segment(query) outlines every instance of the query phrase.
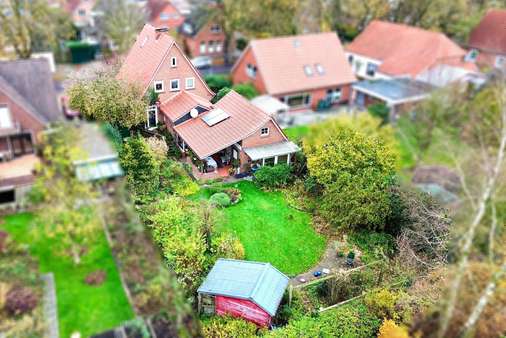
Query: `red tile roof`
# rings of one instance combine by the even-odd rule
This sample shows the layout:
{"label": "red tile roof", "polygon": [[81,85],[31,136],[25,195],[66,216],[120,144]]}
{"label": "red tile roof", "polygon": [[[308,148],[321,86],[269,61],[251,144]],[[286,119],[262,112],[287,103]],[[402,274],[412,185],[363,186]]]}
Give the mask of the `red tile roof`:
{"label": "red tile roof", "polygon": [[405,25],[374,20],[366,28],[346,49],[349,52],[371,58],[382,62],[378,70],[382,73],[394,76],[405,75],[416,76],[437,64],[447,64],[475,71],[477,71],[476,65],[462,61],[467,52],[443,34]]}
{"label": "red tile roof", "polygon": [[197,106],[201,106],[209,109],[212,105],[210,102],[199,96],[191,93],[187,91],[181,91],[176,95],[161,103],[160,108],[163,113],[173,122],[187,113],[193,108]]}
{"label": "red tile roof", "polygon": [[196,154],[201,159],[209,156],[249,136],[255,132],[271,119],[266,113],[253,105],[243,97],[234,91],[231,91],[213,106],[227,113],[230,117],[219,123],[210,127],[201,118],[210,112],[203,113],[196,118],[187,121],[175,127],[175,130]]}
{"label": "red tile roof", "polygon": [[488,11],[477,26],[471,32],[469,40],[469,46],[483,51],[501,54],[506,54],[506,10],[493,9]]}
{"label": "red tile roof", "polygon": [[[259,72],[263,79],[268,93],[272,95],[295,92],[313,89],[340,85],[353,82],[356,80],[344,54],[342,46],[335,32],[324,33],[272,38],[268,39],[252,40],[248,46],[254,54]],[[310,66],[313,74],[310,76],[306,75],[304,67]],[[324,74],[320,74],[316,68],[317,64],[321,65]],[[239,59],[235,65],[239,64]]]}
{"label": "red tile roof", "polygon": [[[185,19],[184,17],[170,1],[166,0],[149,0],[147,6],[149,13],[149,21],[151,25],[158,28],[163,27],[173,28],[177,28],[182,25]],[[167,16],[166,18],[162,18],[161,15]]]}

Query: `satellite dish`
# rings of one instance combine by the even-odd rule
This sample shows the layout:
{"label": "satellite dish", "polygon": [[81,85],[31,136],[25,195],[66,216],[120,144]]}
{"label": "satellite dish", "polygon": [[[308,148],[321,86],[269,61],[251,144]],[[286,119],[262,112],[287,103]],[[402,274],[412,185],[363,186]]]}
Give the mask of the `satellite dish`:
{"label": "satellite dish", "polygon": [[190,110],[190,115],[193,119],[194,118],[198,117],[199,112],[198,111],[196,108],[194,108]]}

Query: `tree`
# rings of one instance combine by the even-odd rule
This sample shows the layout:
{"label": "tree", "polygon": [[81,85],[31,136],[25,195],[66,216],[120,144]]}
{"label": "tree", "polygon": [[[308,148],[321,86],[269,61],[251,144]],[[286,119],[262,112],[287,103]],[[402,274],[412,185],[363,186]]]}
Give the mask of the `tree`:
{"label": "tree", "polygon": [[250,100],[257,96],[258,96],[258,92],[253,84],[249,83],[245,83],[243,84],[237,84],[232,87],[233,90],[247,99]]}
{"label": "tree", "polygon": [[47,48],[57,49],[59,45],[60,41],[69,39],[76,34],[69,17],[63,13],[60,9],[50,7],[46,1],[40,0],[7,0],[0,3],[0,23],[1,31],[0,35],[5,44],[12,46],[16,54],[20,58],[29,58],[34,50],[47,50]]}
{"label": "tree", "polygon": [[[355,227],[364,226],[371,229],[384,228],[386,218],[391,214],[389,189],[394,180],[396,156],[391,147],[380,137],[362,132],[372,127],[365,120],[335,119],[335,120],[312,127],[309,134],[302,144],[307,157],[307,164],[310,176],[315,178],[318,183],[324,187],[324,191],[322,199],[321,212],[328,221],[338,227]],[[377,136],[384,131],[375,130]]]}
{"label": "tree", "polygon": [[102,14],[99,24],[105,34],[105,36],[111,40],[117,48],[118,53],[123,53],[129,49],[134,41],[139,31],[145,22],[145,13],[136,5],[126,0],[101,0],[96,7]]}
{"label": "tree", "polygon": [[75,264],[79,264],[84,247],[93,239],[99,225],[93,201],[94,194],[90,186],[86,183],[80,181],[75,177],[73,161],[78,159],[79,153],[75,145],[78,132],[69,126],[55,128],[53,132],[43,135],[43,164],[38,169],[37,178],[31,193],[32,200],[38,205],[38,228],[41,236],[47,236],[55,239],[54,246],[56,252],[60,251],[71,255]]}
{"label": "tree", "polygon": [[110,74],[105,73],[98,76],[95,80],[87,81],[79,81],[72,86],[69,91],[69,99],[70,107],[80,112],[88,118],[110,123],[113,125],[129,128],[134,127],[146,121],[146,110],[148,106],[148,98],[143,97],[141,89],[137,86],[117,79]]}

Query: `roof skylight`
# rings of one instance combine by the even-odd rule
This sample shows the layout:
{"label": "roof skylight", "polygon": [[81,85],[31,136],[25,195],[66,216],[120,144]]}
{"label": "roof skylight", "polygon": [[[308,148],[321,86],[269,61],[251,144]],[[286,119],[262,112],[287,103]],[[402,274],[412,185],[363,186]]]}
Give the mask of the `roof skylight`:
{"label": "roof skylight", "polygon": [[311,66],[309,65],[304,65],[304,71],[307,77],[308,76],[312,76],[313,74],[313,70]]}
{"label": "roof skylight", "polygon": [[320,64],[319,63],[315,64],[316,71],[321,75],[324,75],[325,73],[324,67]]}
{"label": "roof skylight", "polygon": [[212,126],[217,124],[231,116],[221,109],[218,108],[211,111],[210,111],[202,117],[202,119],[208,126]]}

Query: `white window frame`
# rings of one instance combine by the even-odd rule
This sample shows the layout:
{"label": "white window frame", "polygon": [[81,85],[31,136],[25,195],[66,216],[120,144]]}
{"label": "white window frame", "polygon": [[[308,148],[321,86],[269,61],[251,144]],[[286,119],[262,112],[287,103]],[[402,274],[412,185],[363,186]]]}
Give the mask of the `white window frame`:
{"label": "white window frame", "polygon": [[[269,135],[270,131],[269,127],[263,127],[262,129],[261,127],[260,133],[261,137],[265,137]],[[264,131],[264,130],[266,130],[265,134]]]}
{"label": "white window frame", "polygon": [[[153,86],[155,93],[163,93],[165,91],[164,82],[163,80],[158,80],[160,81],[154,81],[154,85]],[[161,84],[162,88],[163,89],[158,90],[157,87],[158,84]]]}
{"label": "white window frame", "polygon": [[[172,92],[181,90],[180,89],[180,79],[173,79],[171,80],[170,81],[170,91]],[[177,83],[177,87],[175,90],[172,85],[172,84],[175,80]]]}
{"label": "white window frame", "polygon": [[495,57],[495,59],[494,64],[495,68],[502,68],[506,66],[506,56],[500,55],[499,55]]}
{"label": "white window frame", "polygon": [[171,68],[173,68],[177,67],[177,58],[175,57],[171,57]]}
{"label": "white window frame", "polygon": [[200,43],[199,50],[200,54],[206,54],[207,52],[207,42],[205,41],[201,41]]}
{"label": "white window frame", "polygon": [[215,49],[216,47],[216,52],[218,52],[218,53],[222,51],[222,41],[216,41],[215,44],[216,44]]}
{"label": "white window frame", "polygon": [[[12,115],[8,106],[6,105],[0,105],[0,110],[4,112],[5,112],[4,119],[0,114],[0,129],[9,129],[14,127],[14,122],[12,118]],[[6,123],[4,126],[3,123],[6,122]]]}
{"label": "white window frame", "polygon": [[215,51],[215,44],[214,40],[210,40],[209,42],[208,40],[208,52],[210,53],[214,53]]}
{"label": "white window frame", "polygon": [[247,74],[250,78],[255,79],[256,77],[257,70],[255,65],[251,64],[247,64],[246,68],[246,72]]}
{"label": "white window frame", "polygon": [[[195,78],[193,77],[189,77],[185,79],[185,89],[195,89]],[[192,85],[190,86],[188,85],[188,81],[190,80],[192,81]]]}
{"label": "white window frame", "polygon": [[[147,117],[146,124],[146,128],[151,130],[156,128],[158,124],[158,109],[156,105],[152,105],[148,107],[146,111]],[[150,113],[151,113],[154,112],[155,114],[155,124],[154,126],[150,126]]]}

